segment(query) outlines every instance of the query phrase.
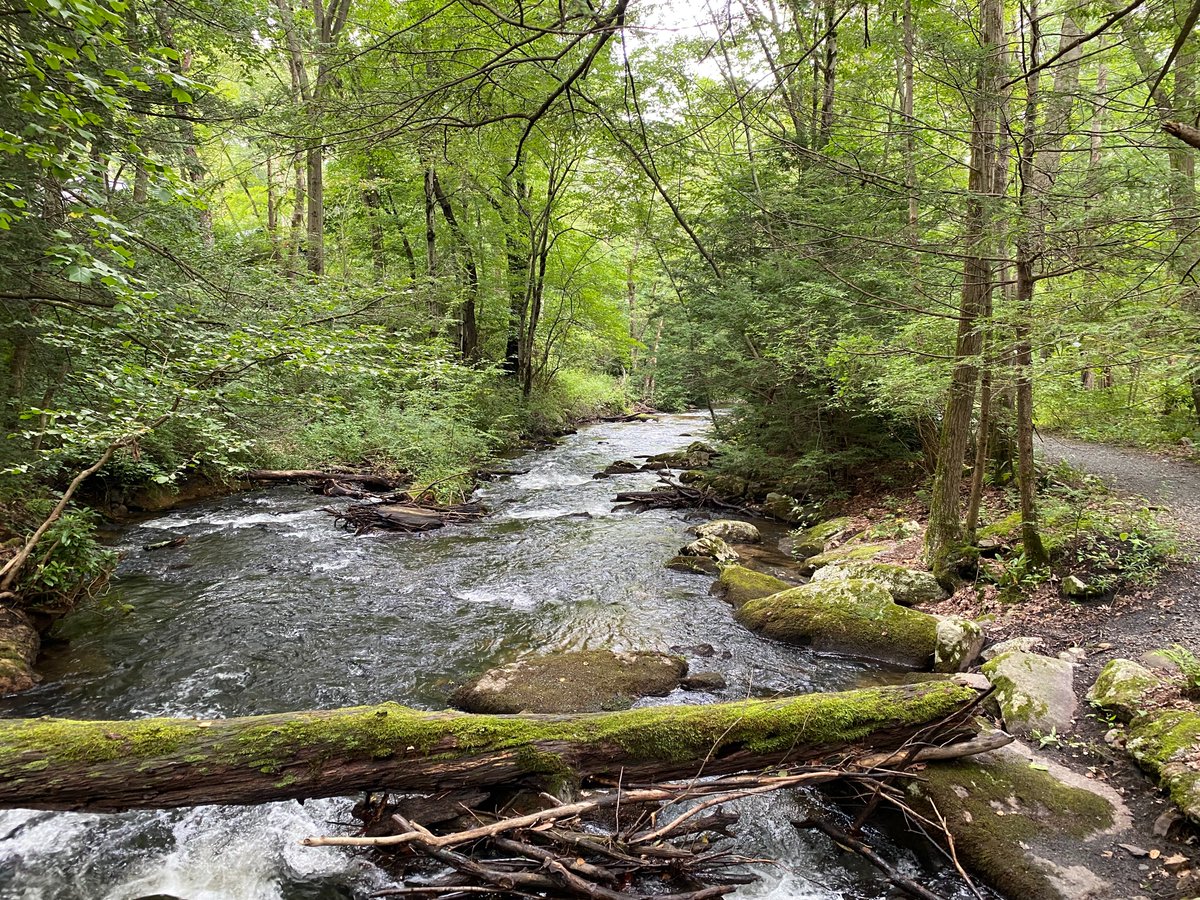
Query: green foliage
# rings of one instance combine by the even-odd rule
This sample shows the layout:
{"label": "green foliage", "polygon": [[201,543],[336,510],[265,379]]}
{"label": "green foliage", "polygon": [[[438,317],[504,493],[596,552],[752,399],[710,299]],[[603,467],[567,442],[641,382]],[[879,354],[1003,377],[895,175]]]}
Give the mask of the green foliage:
{"label": "green foliage", "polygon": [[[36,612],[54,614],[70,610],[84,597],[90,596],[104,585],[117,560],[116,554],[99,545],[96,533],[99,516],[88,510],[69,510],[50,527],[37,551],[34,564],[25,568],[13,591],[23,598],[26,608]],[[11,502],[2,507],[5,519],[17,533],[9,546],[15,547],[24,541],[48,514],[56,501],[52,499],[37,499],[24,502]]]}

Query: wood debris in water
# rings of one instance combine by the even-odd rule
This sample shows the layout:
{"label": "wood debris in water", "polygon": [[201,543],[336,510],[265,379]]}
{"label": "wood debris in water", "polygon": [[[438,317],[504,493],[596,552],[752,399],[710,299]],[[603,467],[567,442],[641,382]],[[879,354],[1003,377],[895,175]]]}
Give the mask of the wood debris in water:
{"label": "wood debris in water", "polygon": [[488,512],[482,503],[472,502],[449,505],[442,505],[424,497],[416,498],[401,494],[354,504],[342,509],[327,507],[326,512],[333,516],[336,523],[359,534],[382,530],[417,533],[438,529],[450,524],[466,524],[483,518]]}

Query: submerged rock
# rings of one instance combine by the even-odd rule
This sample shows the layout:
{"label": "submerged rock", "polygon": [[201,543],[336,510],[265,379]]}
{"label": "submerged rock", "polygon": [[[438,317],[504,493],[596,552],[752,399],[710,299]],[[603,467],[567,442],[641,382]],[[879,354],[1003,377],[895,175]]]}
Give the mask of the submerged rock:
{"label": "submerged rock", "polygon": [[907,568],[897,565],[866,560],[846,560],[819,568],[812,576],[813,582],[849,578],[863,579],[875,582],[887,589],[896,603],[910,606],[924,602],[944,599],[946,594],[931,573]]}
{"label": "submerged rock", "polygon": [[0,609],[0,696],[18,693],[33,688],[40,681],[33,668],[40,649],[40,638],[37,630],[25,615],[14,610]]}
{"label": "submerged rock", "polygon": [[812,583],[748,602],[737,611],[737,618],[746,626],[769,637],[822,651],[837,652],[922,669],[932,667],[938,642],[939,621],[936,617],[895,604],[886,590],[877,583],[858,579],[839,579]]}
{"label": "submerged rock", "polygon": [[1128,831],[1132,817],[1118,794],[1107,785],[1091,781],[1039,755],[1022,744],[1018,743],[968,759],[930,765],[909,788],[910,799],[919,812],[944,817],[962,863],[1006,896],[1032,900],[1107,900],[1119,894],[1097,869],[1100,852],[1110,849],[1114,838]]}
{"label": "submerged rock", "polygon": [[822,553],[854,534],[856,530],[850,517],[838,517],[817,524],[795,535],[792,542],[793,554],[800,559],[806,559]]}
{"label": "submerged rock", "polygon": [[1011,651],[986,662],[981,670],[997,688],[995,696],[1008,731],[1017,734],[1064,732],[1071,728],[1078,705],[1073,687],[1074,665],[1069,661],[1021,651]]}
{"label": "submerged rock", "polygon": [[666,567],[670,569],[696,575],[715,576],[720,575],[721,569],[715,560],[706,557],[677,555],[673,557],[666,563]]}
{"label": "submerged rock", "polygon": [[1086,699],[1093,704],[1113,714],[1120,720],[1127,723],[1143,712],[1144,697],[1164,685],[1162,677],[1139,663],[1125,659],[1113,659],[1107,663],[1086,695]]}
{"label": "submerged rock", "polygon": [[525,712],[540,713],[570,713],[593,712],[628,708],[637,698],[648,696],[664,696],[677,687],[687,672],[687,662],[680,657],[654,651],[617,652],[605,650],[554,653],[521,660],[493,669],[456,691],[451,698],[451,705],[467,712],[504,714]]}
{"label": "submerged rock", "polygon": [[769,596],[792,588],[793,586],[775,577],[737,565],[729,565],[722,568],[717,582],[714,586],[714,593],[738,609],[751,600]]}
{"label": "submerged rock", "polygon": [[738,553],[723,540],[717,537],[710,536],[708,537],[701,537],[680,549],[679,553],[681,556],[706,557],[714,560],[719,563],[736,561],[741,558]]}
{"label": "submerged rock", "polygon": [[733,543],[752,544],[761,542],[762,538],[758,528],[752,524],[738,520],[726,519],[719,519],[696,526],[691,530],[700,537],[715,537],[725,541]]}
{"label": "submerged rock", "polygon": [[810,557],[803,561],[802,568],[809,573],[831,565],[846,563],[871,560],[880,553],[892,549],[892,545],[885,543],[862,543],[841,546]]}

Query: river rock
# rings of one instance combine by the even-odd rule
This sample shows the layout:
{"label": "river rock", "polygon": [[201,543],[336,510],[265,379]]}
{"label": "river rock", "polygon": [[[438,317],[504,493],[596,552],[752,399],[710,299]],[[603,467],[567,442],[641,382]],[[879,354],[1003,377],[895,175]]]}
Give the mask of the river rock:
{"label": "river rock", "polygon": [[866,560],[847,560],[818,568],[812,577],[813,582],[842,578],[857,578],[876,582],[888,590],[895,602],[909,606],[929,601],[944,599],[946,594],[931,573],[907,568],[897,565]]}
{"label": "river rock", "polygon": [[880,553],[892,549],[892,545],[885,543],[862,543],[850,545],[844,545],[807,558],[803,562],[801,568],[807,572],[813,572],[827,566],[845,563],[871,560]]}
{"label": "river rock", "polygon": [[1030,900],[1109,900],[1117,896],[1129,896],[1107,880],[1097,864],[1115,841],[1129,834],[1132,820],[1128,808],[1113,788],[1070,771],[1018,742],[1001,749],[967,759],[929,765],[907,791],[916,811],[932,816],[935,810],[944,818],[962,863],[1005,896]]}
{"label": "river rock", "polygon": [[748,602],[737,611],[737,619],[752,630],[778,640],[823,651],[837,652],[922,669],[932,667],[938,640],[938,619],[933,616],[895,604],[886,590],[877,583],[858,579],[838,579],[812,583]]}
{"label": "river rock", "polygon": [[1144,714],[1134,719],[1127,732],[1125,746],[1128,753],[1145,769],[1157,778],[1160,786],[1169,793],[1171,799],[1192,822],[1200,825],[1200,714],[1193,709],[1166,709]]}
{"label": "river rock", "polygon": [[648,462],[665,464],[671,468],[693,470],[706,468],[711,465],[713,459],[719,455],[715,448],[702,441],[695,441],[686,448],[654,455],[649,457]]}
{"label": "river rock", "polygon": [[594,650],[562,652],[527,658],[493,669],[456,691],[451,698],[451,705],[466,712],[504,714],[525,712],[538,713],[581,713],[628,708],[638,697],[664,696],[677,687],[687,672],[687,662],[680,657],[653,651],[626,651]]}
{"label": "river rock", "polygon": [[710,536],[708,537],[701,537],[680,549],[679,554],[683,556],[706,557],[714,560],[719,563],[736,561],[740,559],[739,554],[723,540],[717,537]]}
{"label": "river rock", "polygon": [[33,668],[40,649],[40,638],[37,630],[23,613],[14,610],[0,609],[0,696],[18,693],[34,687],[40,681]]}
{"label": "river rock", "polygon": [[699,537],[715,537],[730,543],[753,544],[761,542],[762,538],[758,528],[750,523],[729,519],[718,519],[696,526],[691,530]]}
{"label": "river rock", "polygon": [[1011,733],[1025,735],[1035,731],[1045,734],[1052,732],[1063,733],[1071,728],[1077,707],[1073,683],[1075,666],[1066,660],[1020,651],[1011,651],[997,656],[983,665],[982,670],[996,688],[995,698],[1000,708],[1007,730]]}
{"label": "river rock", "polygon": [[610,464],[602,471],[593,476],[594,479],[603,479],[614,475],[631,474],[639,471],[639,466],[635,463],[623,460],[619,460]]}
{"label": "river rock", "polygon": [[806,559],[822,553],[856,533],[856,529],[850,517],[838,517],[817,524],[794,535],[792,544],[793,554],[799,559]]}
{"label": "river rock", "polygon": [[739,565],[728,565],[721,568],[720,575],[713,589],[715,594],[728,602],[737,609],[751,600],[769,596],[792,588],[793,586],[773,576],[752,570]]}
{"label": "river rock", "polygon": [[686,690],[701,691],[714,691],[723,689],[727,687],[726,679],[718,672],[701,672],[689,675],[682,679],[680,686]]}
{"label": "river rock", "polygon": [[715,576],[720,575],[721,569],[715,560],[705,557],[677,555],[673,557],[666,563],[666,567],[670,569],[696,575]]}
{"label": "river rock", "polygon": [[1145,697],[1163,685],[1162,676],[1131,660],[1116,658],[1107,663],[1086,695],[1086,699],[1093,704],[1115,715],[1119,720],[1128,723],[1143,711]]}

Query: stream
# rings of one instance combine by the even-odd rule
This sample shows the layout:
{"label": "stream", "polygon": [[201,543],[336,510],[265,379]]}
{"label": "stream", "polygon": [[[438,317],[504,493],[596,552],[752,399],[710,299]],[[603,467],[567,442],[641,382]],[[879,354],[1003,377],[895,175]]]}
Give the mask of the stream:
{"label": "stream", "polygon": [[[595,481],[591,476],[611,462],[677,449],[704,435],[708,419],[691,413],[648,422],[587,426],[549,450],[532,451],[510,462],[525,473],[484,485],[477,495],[493,512],[478,523],[417,536],[348,534],[321,510],[332,502],[296,486],[253,491],[175,511],[121,531],[115,543],[125,554],[109,601],[69,616],[60,629],[71,641],[45,661],[46,682],[32,692],[0,701],[0,716],[100,718],[163,716],[216,717],[394,701],[425,708],[442,709],[452,689],[474,675],[530,652],[560,649],[681,649],[693,672],[720,671],[729,687],[717,693],[677,692],[641,703],[707,703],[753,695],[844,689],[889,678],[878,666],[810,652],[759,638],[735,623],[730,606],[710,595],[711,578],[670,571],[663,565],[689,538],[684,529],[705,517],[693,513],[612,511],[617,490],[649,488],[657,476],[647,472]],[[397,883],[366,855],[337,848],[303,848],[298,841],[349,820],[349,799],[101,815],[20,811],[0,812],[0,898],[7,900],[323,900],[363,898]],[[747,898],[882,898],[890,896],[882,878],[855,858],[839,855],[825,837],[797,831],[790,823],[821,802],[816,795],[796,794],[744,803],[738,843],[755,856],[781,860],[735,896]],[[961,896],[950,877],[875,834],[893,864],[950,896]],[[145,553],[142,546],[186,534],[190,541],[178,548]]]}

